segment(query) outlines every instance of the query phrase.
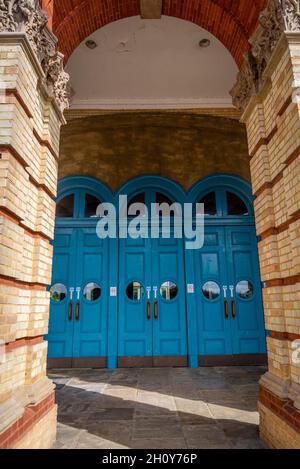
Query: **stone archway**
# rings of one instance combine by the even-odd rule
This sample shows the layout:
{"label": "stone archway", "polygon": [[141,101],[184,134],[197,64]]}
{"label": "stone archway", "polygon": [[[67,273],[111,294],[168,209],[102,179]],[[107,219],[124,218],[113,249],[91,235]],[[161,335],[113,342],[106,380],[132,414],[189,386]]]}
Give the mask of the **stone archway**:
{"label": "stone archway", "polygon": [[[32,2],[8,0],[0,12],[0,55],[5,85],[5,99],[0,105],[4,112],[5,130],[1,138],[1,147],[4,188],[1,194],[1,244],[2,250],[0,287],[3,299],[1,305],[1,339],[4,343],[5,359],[3,370],[4,384],[1,388],[0,447],[46,447],[51,445],[55,436],[56,411],[52,383],[46,378],[45,367],[47,345],[43,338],[47,331],[48,301],[46,286],[49,282],[52,254],[49,242],[53,236],[57,166],[60,124],[65,122],[62,113],[67,103],[66,89],[68,78],[63,69],[63,56],[57,51],[56,40],[46,25],[48,19],[40,9],[38,0]],[[300,211],[299,174],[300,134],[298,57],[300,48],[300,0],[270,0],[258,24],[258,16],[266,4],[265,0],[249,2],[235,2],[235,7],[225,10],[222,0],[208,0],[194,6],[185,1],[182,7],[170,0],[164,2],[163,13],[197,22],[217,36],[231,52],[241,69],[237,84],[233,91],[234,102],[243,112],[243,120],[247,126],[253,188],[256,196],[255,206],[262,276],[265,283],[264,295],[266,322],[271,334],[268,339],[269,371],[261,380],[260,412],[262,437],[271,447],[300,448],[300,370],[297,349],[300,337],[299,314],[300,255],[299,250]],[[89,2],[77,1],[75,9],[70,12],[56,0],[44,0],[43,4],[51,14],[53,31],[59,37],[59,48],[68,58],[80,40],[107,22],[131,14],[140,14],[138,1],[133,2],[129,12],[122,1],[105,2],[106,11],[98,10],[104,2]],[[22,366],[16,367],[18,359]]]}

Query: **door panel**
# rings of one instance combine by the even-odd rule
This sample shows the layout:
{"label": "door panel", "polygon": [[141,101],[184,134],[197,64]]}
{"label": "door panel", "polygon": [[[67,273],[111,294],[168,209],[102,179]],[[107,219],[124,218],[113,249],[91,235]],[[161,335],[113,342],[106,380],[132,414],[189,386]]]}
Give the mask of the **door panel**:
{"label": "door panel", "polygon": [[[71,358],[70,365],[75,362],[80,365],[88,365],[87,358],[92,357],[105,357],[107,353],[107,321],[108,299],[108,241],[101,240],[96,236],[95,227],[89,228],[57,228],[55,233],[54,246],[53,278],[52,285],[59,282],[67,286],[67,297],[61,302],[51,301],[50,308],[50,318],[48,339],[49,343],[48,357],[53,358],[60,358],[67,357]],[[70,319],[70,288],[74,288],[72,299],[72,315]],[[93,361],[93,367],[98,365],[97,359]],[[84,361],[78,362],[80,356]]]}
{"label": "door panel", "polygon": [[[266,353],[263,311],[260,279],[256,236],[254,226],[245,227],[226,227],[226,233],[228,276],[229,283],[234,287],[233,291],[235,304],[235,318],[232,318],[232,310],[231,313],[231,324],[233,351],[234,354]],[[238,287],[240,293],[236,292]]]}
{"label": "door panel", "polygon": [[152,323],[150,319],[147,319],[147,294],[146,287],[151,285],[151,262],[149,246],[149,240],[145,239],[140,239],[136,240],[129,238],[120,240],[119,259],[119,357],[141,357],[152,356]]}
{"label": "door panel", "polygon": [[74,357],[102,357],[107,355],[107,321],[108,299],[108,285],[107,281],[109,273],[108,270],[108,241],[100,239],[96,236],[95,228],[77,228],[78,243],[77,248],[78,254],[77,258],[76,277],[77,277],[76,286],[80,288],[79,298],[80,304],[79,318],[77,319],[75,313],[73,352]]}
{"label": "door panel", "polygon": [[152,259],[153,285],[157,287],[157,306],[158,316],[153,322],[153,356],[168,356],[187,355],[186,320],[185,287],[185,279],[183,253],[183,243],[181,239],[158,239],[152,241]]}
{"label": "door panel", "polygon": [[196,250],[194,255],[195,265],[195,277],[196,284],[195,289],[197,297],[198,337],[200,355],[223,355],[232,353],[232,349],[229,318],[226,320],[224,306],[224,293],[223,286],[227,284],[226,262],[225,249],[225,233],[223,228],[205,226],[205,230],[204,245],[202,249]]}
{"label": "door panel", "polygon": [[65,286],[67,293],[64,299],[61,301],[50,300],[50,309],[49,332],[47,337],[48,343],[48,355],[50,358],[59,357],[72,357],[73,335],[73,321],[68,319],[69,305],[69,288],[75,285],[76,245],[76,231],[72,228],[68,229],[57,229],[55,233],[53,263],[52,286],[56,284],[61,284]]}
{"label": "door panel", "polygon": [[[186,327],[185,280],[183,240],[163,238],[162,227],[159,239],[149,237],[148,239],[119,239],[119,262],[119,362],[119,366],[132,366],[132,364],[142,364],[163,366],[166,362],[160,359],[167,356],[169,365],[176,365],[173,358],[178,356],[178,363],[182,364],[186,363],[187,348]],[[143,296],[137,300],[130,299],[125,291],[132,282],[139,282],[144,288]],[[160,286],[166,282],[172,282],[178,286],[178,292],[175,298],[163,298],[160,292]],[[145,198],[148,208],[156,200],[154,191],[147,191]],[[131,360],[135,357],[142,357],[143,361]]]}

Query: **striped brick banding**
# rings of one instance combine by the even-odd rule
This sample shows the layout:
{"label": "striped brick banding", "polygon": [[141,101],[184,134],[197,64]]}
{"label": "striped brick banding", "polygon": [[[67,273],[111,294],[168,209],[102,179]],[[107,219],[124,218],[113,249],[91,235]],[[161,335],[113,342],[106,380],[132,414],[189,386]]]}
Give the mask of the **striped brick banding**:
{"label": "striped brick banding", "polygon": [[27,406],[22,417],[18,420],[0,435],[0,448],[5,449],[13,447],[17,441],[21,438],[49,412],[54,408],[55,404],[55,397],[54,392],[43,400],[35,405],[31,405]]}

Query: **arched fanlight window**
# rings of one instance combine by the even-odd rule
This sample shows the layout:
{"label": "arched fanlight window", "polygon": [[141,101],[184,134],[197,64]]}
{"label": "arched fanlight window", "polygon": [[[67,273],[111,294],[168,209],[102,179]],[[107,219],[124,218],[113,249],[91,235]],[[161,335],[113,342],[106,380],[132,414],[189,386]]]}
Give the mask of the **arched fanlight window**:
{"label": "arched fanlight window", "polygon": [[[172,217],[181,215],[180,210],[175,209],[175,213],[174,210],[170,211],[169,212],[168,207],[165,214],[161,207],[160,209],[158,205],[162,205],[163,206],[162,207],[166,207],[167,204],[170,208],[174,203],[174,200],[172,200],[165,194],[160,192],[156,192],[155,199],[156,204],[157,204],[157,210],[159,210],[160,217],[166,215],[167,217],[170,213],[171,218]],[[166,204],[164,205],[161,204]]]}
{"label": "arched fanlight window", "polygon": [[[132,205],[135,204],[139,203],[140,204],[144,204],[145,206],[146,197],[145,192],[142,192],[137,194],[128,200],[127,209],[127,215],[129,215],[129,210]],[[145,215],[145,213],[143,209],[141,212],[136,214],[138,215]]]}
{"label": "arched fanlight window", "polygon": [[227,215],[232,216],[247,216],[249,215],[249,211],[246,205],[242,199],[238,196],[235,194],[231,192],[227,192],[226,194],[227,198]]}
{"label": "arched fanlight window", "polygon": [[58,203],[56,207],[56,217],[61,218],[72,218],[74,215],[74,194],[71,194],[66,196],[59,202]]}
{"label": "arched fanlight window", "polygon": [[215,192],[211,192],[207,194],[199,201],[200,204],[204,204],[204,214],[207,216],[216,216],[217,214],[217,209],[216,194]]}
{"label": "arched fanlight window", "polygon": [[89,193],[86,193],[85,196],[85,200],[84,217],[87,218],[92,218],[97,216],[97,209],[99,205],[101,202],[98,198],[93,195]]}

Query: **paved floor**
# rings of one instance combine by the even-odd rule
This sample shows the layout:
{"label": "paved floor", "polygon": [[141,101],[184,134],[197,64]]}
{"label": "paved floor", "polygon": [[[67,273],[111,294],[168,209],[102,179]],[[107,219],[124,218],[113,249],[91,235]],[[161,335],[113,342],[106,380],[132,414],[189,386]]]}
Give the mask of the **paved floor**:
{"label": "paved floor", "polygon": [[257,405],[259,376],[265,372],[264,367],[218,367],[193,369],[121,369],[113,371],[105,370],[51,370],[50,377],[57,383],[58,421],[58,436],[54,448],[145,448],[152,449],[163,448],[167,449],[186,448],[264,448],[258,436],[258,420]]}

